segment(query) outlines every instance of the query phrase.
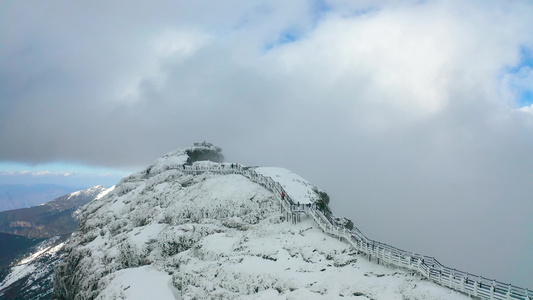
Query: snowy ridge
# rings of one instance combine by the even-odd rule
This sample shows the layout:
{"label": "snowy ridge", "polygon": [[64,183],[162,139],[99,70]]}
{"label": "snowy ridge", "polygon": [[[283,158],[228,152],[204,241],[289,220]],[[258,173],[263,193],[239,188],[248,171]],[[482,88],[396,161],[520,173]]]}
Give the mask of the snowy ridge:
{"label": "snowy ridge", "polygon": [[[100,191],[105,189],[103,186],[99,185],[97,186],[91,187],[91,188],[74,192],[69,194],[67,199],[65,200],[70,200],[71,198],[76,197],[80,195],[91,195],[95,193],[96,192]],[[105,193],[104,194],[105,196]]]}
{"label": "snowy ridge", "polygon": [[106,189],[98,194],[95,198],[95,199],[99,199],[103,197],[113,190],[114,190],[115,186],[113,186],[111,187],[107,189]]}
{"label": "snowy ridge", "polygon": [[[372,257],[379,263],[390,265],[415,271],[429,279],[439,284],[473,296],[489,299],[512,299],[529,300],[533,295],[528,289],[522,288],[447,267],[439,263],[435,258],[405,251],[392,246],[369,239],[357,228],[348,231],[345,227],[334,225],[332,218],[328,218],[314,206],[304,206],[304,213],[311,216],[324,232],[344,240],[351,244],[354,248],[363,253],[372,261]],[[294,187],[288,193],[275,177],[288,178],[276,174],[283,173],[291,173],[287,170],[276,168],[260,168],[256,170],[236,165],[229,168],[223,164],[216,167],[210,166],[182,166],[183,172],[190,173],[211,172],[217,174],[240,174],[259,184],[263,185],[277,195],[284,210],[292,213],[296,208],[295,203],[310,203],[314,202],[312,198],[300,196],[294,199],[289,196]],[[311,196],[313,192],[304,189],[303,193]],[[282,192],[287,196],[282,199]],[[302,194],[301,188],[297,194]]]}

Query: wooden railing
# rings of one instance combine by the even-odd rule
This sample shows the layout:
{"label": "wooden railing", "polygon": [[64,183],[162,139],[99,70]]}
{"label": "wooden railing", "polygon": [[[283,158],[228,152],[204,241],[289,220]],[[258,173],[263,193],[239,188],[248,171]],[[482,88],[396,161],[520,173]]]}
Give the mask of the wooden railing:
{"label": "wooden railing", "polygon": [[[342,240],[346,241],[358,251],[378,263],[410,270],[418,273],[430,280],[441,285],[461,292],[466,294],[484,299],[506,299],[533,300],[533,291],[476,275],[447,267],[439,263],[435,258],[405,251],[389,245],[369,239],[361,231],[354,227],[351,231],[337,224],[332,217],[324,215],[314,204],[310,206],[298,206],[298,213],[303,211],[312,217],[318,225],[324,232]],[[197,174],[208,172],[215,174],[240,174],[272,191],[280,201],[281,211],[292,213],[295,212],[295,203],[282,186],[271,178],[258,173],[252,168],[235,164],[229,165],[225,164],[217,167],[180,166],[175,168],[189,174]],[[285,197],[281,197],[284,192]]]}

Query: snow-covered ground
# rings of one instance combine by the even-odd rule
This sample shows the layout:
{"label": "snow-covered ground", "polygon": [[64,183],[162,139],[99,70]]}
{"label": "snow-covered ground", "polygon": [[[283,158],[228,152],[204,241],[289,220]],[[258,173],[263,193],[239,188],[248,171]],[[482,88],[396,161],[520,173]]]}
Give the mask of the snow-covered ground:
{"label": "snow-covered ground", "polygon": [[332,238],[321,232],[313,221],[308,219],[294,225],[269,219],[244,231],[218,233],[205,237],[192,249],[180,253],[175,259],[180,268],[173,281],[181,287],[184,298],[216,298],[285,299],[330,299],[344,297],[364,297],[356,299],[437,299],[463,298],[459,294],[423,280],[399,270],[393,270],[370,262],[358,255],[345,243]]}
{"label": "snow-covered ground", "polygon": [[[66,248],[69,254],[66,260],[56,268],[55,292],[60,296],[69,299],[147,299],[145,292],[154,291],[148,298],[157,299],[318,299],[354,298],[358,299],[467,299],[467,297],[401,270],[391,269],[368,261],[353,250],[348,244],[323,233],[311,218],[303,218],[301,222],[294,225],[286,221],[280,213],[280,202],[272,192],[240,175],[216,175],[209,173],[197,175],[184,174],[178,167],[188,158],[179,150],[168,154],[147,169],[123,179],[109,194],[92,202],[83,208],[80,221],[80,231],[74,234]],[[271,177],[282,185],[289,195],[301,203],[313,202],[316,196],[315,187],[294,173],[280,168],[256,168],[257,172]]]}
{"label": "snow-covered ground", "polygon": [[312,184],[298,175],[289,170],[283,168],[273,167],[261,167],[255,169],[256,172],[267,177],[271,177],[274,181],[279,183],[295,203],[306,204],[314,203],[318,199],[318,195],[316,193],[313,189],[317,190]]}
{"label": "snow-covered ground", "polygon": [[178,290],[172,284],[172,276],[151,266],[141,266],[143,267],[129,268],[120,270],[114,273],[109,283],[97,299],[128,299],[135,300],[158,299],[176,299],[181,297]]}

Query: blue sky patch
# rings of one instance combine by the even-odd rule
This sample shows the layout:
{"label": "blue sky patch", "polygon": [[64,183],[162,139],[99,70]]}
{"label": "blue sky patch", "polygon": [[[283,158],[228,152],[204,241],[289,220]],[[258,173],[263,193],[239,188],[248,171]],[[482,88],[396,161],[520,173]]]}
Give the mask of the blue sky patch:
{"label": "blue sky patch", "polygon": [[507,69],[505,74],[510,75],[510,81],[508,82],[509,86],[508,87],[516,96],[515,103],[520,107],[529,106],[533,104],[533,83],[527,78],[529,69],[533,69],[533,49],[521,47],[520,52],[520,62],[516,65]]}
{"label": "blue sky patch", "polygon": [[268,51],[285,44],[292,43],[300,39],[301,37],[301,32],[300,32],[296,30],[286,30],[281,33],[276,41],[270,43],[265,46],[265,50]]}
{"label": "blue sky patch", "polygon": [[528,90],[525,89],[521,91],[520,95],[518,95],[517,100],[518,104],[520,107],[529,106],[533,104],[533,91],[528,89]]}
{"label": "blue sky patch", "polygon": [[39,172],[46,171],[54,173],[75,173],[84,174],[99,175],[120,173],[123,174],[124,172],[123,170],[119,170],[107,168],[92,167],[84,165],[78,164],[72,164],[59,162],[34,165],[32,165],[14,162],[0,162],[0,172],[20,172],[24,171],[35,172]]}
{"label": "blue sky patch", "polygon": [[533,67],[533,49],[522,47],[521,50],[521,59],[522,65]]}
{"label": "blue sky patch", "polygon": [[508,71],[510,73],[518,73],[522,67],[529,67],[533,68],[533,49],[530,49],[525,47],[521,47],[520,52],[520,62],[515,66],[509,68]]}
{"label": "blue sky patch", "polygon": [[321,19],[323,19],[326,14],[330,11],[331,11],[331,6],[327,4],[327,2],[323,0],[316,0],[312,1],[310,6],[311,8],[311,13],[314,23],[318,23]]}
{"label": "blue sky patch", "polygon": [[35,165],[4,161],[0,163],[0,184],[55,184],[76,187],[80,187],[87,188],[96,185],[110,186],[116,183],[122,178],[133,172],[130,171],[117,169],[94,167],[78,164],[72,164],[60,162]]}
{"label": "blue sky patch", "polygon": [[[264,48],[265,52],[286,44],[292,43],[300,40],[304,32],[301,29],[293,28],[282,31],[276,40],[267,44],[266,44]],[[323,20],[326,14],[331,11],[331,7],[326,1],[322,0],[312,0],[310,3],[310,10],[309,12],[314,26],[318,26],[316,25],[322,20]]]}

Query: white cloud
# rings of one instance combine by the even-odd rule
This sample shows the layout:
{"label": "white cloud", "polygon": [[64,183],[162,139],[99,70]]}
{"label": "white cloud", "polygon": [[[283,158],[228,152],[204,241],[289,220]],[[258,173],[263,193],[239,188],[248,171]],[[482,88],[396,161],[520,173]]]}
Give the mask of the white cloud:
{"label": "white cloud", "polygon": [[526,106],[519,108],[519,111],[521,111],[531,114],[533,114],[533,104],[529,105],[531,106]]}
{"label": "white cloud", "polygon": [[209,42],[212,38],[207,33],[197,30],[166,29],[162,32],[153,38],[148,49],[143,58],[144,63],[139,65],[136,72],[131,72],[128,76],[124,78],[124,86],[119,87],[116,98],[120,104],[133,105],[141,99],[144,87],[148,82],[151,87],[157,90],[161,89],[167,84],[166,75],[166,71],[163,69],[165,64],[172,63],[178,63],[191,56],[200,48]]}
{"label": "white cloud", "polygon": [[351,89],[351,96],[341,100],[354,102],[361,101],[374,105],[387,107],[391,106],[410,112],[436,112],[446,103],[446,85],[451,52],[445,48],[450,48],[451,35],[453,34],[446,24],[436,24],[432,29],[412,22],[409,15],[383,12],[372,18],[363,17],[352,19],[347,19],[336,16],[331,17],[321,23],[315,32],[302,41],[287,45],[271,53],[279,67],[289,72],[288,77],[298,78],[312,82],[319,82],[318,88],[332,89],[342,83],[346,84],[343,88]]}
{"label": "white cloud", "polygon": [[199,31],[189,31],[170,29],[165,31],[157,37],[155,39],[153,43],[155,51],[159,59],[176,59],[180,60],[185,57],[191,56],[197,49],[209,41],[211,37],[204,33]]}

